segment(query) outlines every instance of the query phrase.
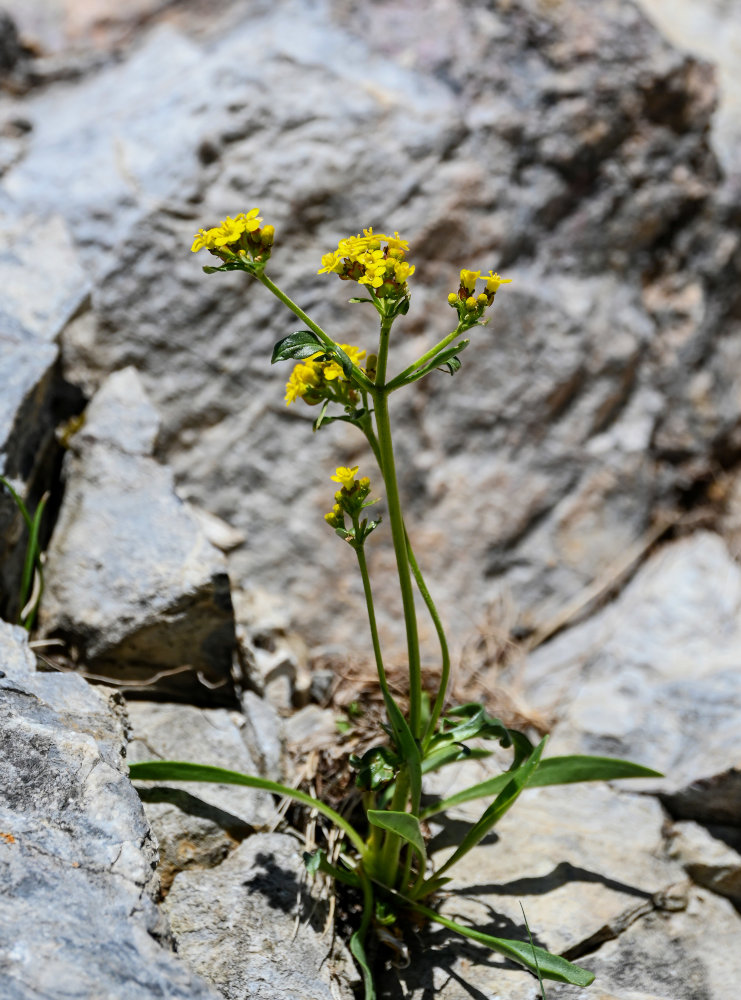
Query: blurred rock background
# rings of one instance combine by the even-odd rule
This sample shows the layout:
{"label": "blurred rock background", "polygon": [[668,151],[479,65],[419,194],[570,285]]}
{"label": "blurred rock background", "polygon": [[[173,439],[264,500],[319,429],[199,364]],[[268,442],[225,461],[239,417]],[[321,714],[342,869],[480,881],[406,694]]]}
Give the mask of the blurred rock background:
{"label": "blurred rock background", "polygon": [[[671,520],[701,502],[739,494],[733,475],[741,445],[738,147],[732,114],[736,67],[730,54],[721,60],[722,115],[713,118],[719,97],[716,70],[704,60],[667,44],[648,19],[663,12],[619,0],[602,3],[510,0],[499,3],[223,3],[86,3],[5,4],[18,29],[15,43],[7,32],[1,116],[3,211],[37,247],[33,268],[54,273],[67,250],[47,250],[45,232],[63,218],[91,287],[59,337],[64,377],[90,395],[110,371],[133,364],[163,417],[157,454],[174,467],[179,494],[230,523],[246,537],[228,558],[234,588],[280,595],[291,621],[312,647],[348,643],[365,651],[361,598],[349,551],[322,534],[334,464],[371,464],[355,432],[335,425],[312,438],[313,410],[281,399],[289,368],[268,366],[272,343],[297,326],[289,313],[238,275],[204,276],[188,245],[196,228],[257,204],[279,233],[271,273],[337,338],[373,348],[373,317],[346,305],[346,286],[315,274],[321,254],[362,226],[398,230],[411,241],[416,270],[411,313],[394,331],[399,368],[436,340],[451,322],[445,298],[461,267],[495,268],[514,279],[498,298],[492,324],[477,335],[455,380],[436,374],[394,402],[402,483],[412,535],[448,626],[459,643],[497,620],[505,598],[508,626],[536,630],[617,562],[665,516]],[[734,13],[720,2],[696,16],[731,25],[722,52],[733,48]],[[376,535],[371,569],[389,575],[391,552]],[[387,635],[396,638],[394,588],[381,594]]]}

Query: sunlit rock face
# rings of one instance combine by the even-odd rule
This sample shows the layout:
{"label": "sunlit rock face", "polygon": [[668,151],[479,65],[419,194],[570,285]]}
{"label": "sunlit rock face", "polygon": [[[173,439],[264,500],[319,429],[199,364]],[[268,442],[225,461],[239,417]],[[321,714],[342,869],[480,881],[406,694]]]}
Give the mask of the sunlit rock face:
{"label": "sunlit rock face", "polygon": [[[394,328],[395,366],[402,368],[447,332],[452,314],[446,300],[461,267],[494,269],[514,279],[498,293],[490,326],[477,332],[454,379],[438,372],[392,400],[401,483],[413,542],[454,637],[462,641],[486,620],[494,601],[506,594],[521,625],[539,625],[614,564],[649,528],[659,511],[674,510],[738,456],[739,327],[737,211],[708,140],[717,93],[711,67],[670,47],[636,6],[621,2],[519,3],[494,5],[292,4],[225,8],[218,23],[181,16],[156,19],[111,59],[52,86],[37,87],[3,106],[32,125],[2,179],[4,195],[18,205],[65,215],[93,281],[91,306],[64,334],[67,372],[90,393],[110,370],[133,363],[165,419],[159,449],[174,466],[182,494],[234,524],[248,539],[229,559],[233,578],[239,585],[284,594],[296,625],[312,644],[345,641],[364,650],[362,598],[350,551],[329,535],[321,517],[331,500],[333,466],[350,463],[373,476],[373,463],[355,430],[336,424],[312,436],[313,409],[282,401],[288,369],[268,365],[271,344],[301,324],[243,275],[204,276],[189,249],[195,230],[255,204],[278,231],[271,273],[339,340],[374,348],[375,324],[333,276],[316,276],[322,254],[365,225],[402,233],[410,242],[415,272],[411,310]],[[386,638],[399,638],[386,526],[369,546]]]}

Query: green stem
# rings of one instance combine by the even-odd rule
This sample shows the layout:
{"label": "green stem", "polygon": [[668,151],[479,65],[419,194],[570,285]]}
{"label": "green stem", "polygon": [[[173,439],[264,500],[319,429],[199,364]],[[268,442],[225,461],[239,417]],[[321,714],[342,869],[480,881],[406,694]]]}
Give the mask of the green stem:
{"label": "green stem", "polygon": [[373,646],[380,686],[385,700],[393,700],[389,689],[385,671],[376,620],[371,585],[363,546],[361,545],[355,549],[362,579]]}
{"label": "green stem", "polygon": [[401,508],[392,444],[387,393],[381,388],[373,392],[381,469],[384,479],[387,503],[400,586],[406,630],[409,669],[410,729],[417,740],[421,734],[421,670],[416,612],[407,549],[406,535]]}
{"label": "green stem", "polygon": [[[379,871],[379,880],[390,887],[395,885],[399,871],[399,861],[402,844],[402,838],[389,830],[385,835],[385,840],[381,853]],[[396,812],[406,811],[409,789],[409,780],[407,770],[404,765],[397,776],[394,794],[389,809]]]}
{"label": "green stem", "polygon": [[[450,657],[447,641],[442,623],[433,600],[424,580],[423,575],[416,560],[408,535],[405,528],[407,555],[412,574],[433,622],[441,648],[442,665],[440,686],[424,736],[425,742],[429,741],[434,734],[435,728],[443,708],[450,675]],[[367,421],[361,426],[376,459],[379,469],[383,476],[383,471],[379,446],[371,425],[370,416]]]}
{"label": "green stem", "polygon": [[450,656],[444,629],[435,605],[426,585],[407,536],[407,553],[411,570],[418,588],[432,619],[437,634],[441,649],[442,664],[440,685],[423,738],[423,754],[433,735],[444,705],[450,674]]}
{"label": "green stem", "polygon": [[[263,272],[254,275],[265,287],[312,330],[328,348],[333,348],[337,345],[322,328],[317,325],[305,312],[270,279]],[[373,385],[364,373],[357,365],[353,364],[352,371],[355,382],[360,387],[366,390],[371,390]]]}
{"label": "green stem", "polygon": [[465,332],[466,328],[460,322],[454,331],[448,335],[439,342],[410,366],[391,380],[386,387],[389,392],[394,391],[399,388],[404,384],[404,380],[415,371],[433,358],[440,351],[449,345],[456,337]]}

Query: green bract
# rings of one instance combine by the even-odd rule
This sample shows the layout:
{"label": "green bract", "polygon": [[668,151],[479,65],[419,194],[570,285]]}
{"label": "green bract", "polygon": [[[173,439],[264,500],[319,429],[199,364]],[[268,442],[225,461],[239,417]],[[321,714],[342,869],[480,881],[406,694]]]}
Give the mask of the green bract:
{"label": "green bract", "polygon": [[[136,779],[206,781],[247,785],[285,796],[319,811],[337,826],[345,840],[340,862],[332,865],[321,850],[305,859],[310,873],[321,871],[362,894],[363,916],[349,946],[362,971],[366,1000],[376,996],[364,939],[375,923],[378,928],[395,921],[403,931],[410,914],[417,913],[514,960],[544,979],[588,987],[594,977],[589,972],[526,941],[505,940],[459,924],[435,912],[435,898],[449,880],[446,874],[464,855],[477,846],[529,787],[657,775],[653,770],[626,761],[590,756],[543,757],[546,737],[535,747],[525,734],[510,729],[476,703],[447,706],[450,659],[442,623],[408,539],[398,489],[388,405],[389,394],[439,370],[454,375],[461,369],[460,353],[470,345],[461,335],[488,322],[484,316],[501,285],[509,282],[493,272],[481,279],[481,271],[461,270],[458,290],[447,295],[458,319],[455,329],[403,371],[387,377],[392,323],[409,310],[410,294],[407,280],[415,271],[405,260],[409,245],[395,233],[393,237],[368,231],[341,241],[336,251],[323,255],[321,272],[363,285],[364,294],[349,301],[374,306],[381,322],[375,353],[336,342],[267,277],[264,270],[274,243],[272,226],[260,229],[257,208],[196,235],[194,249],[207,249],[223,263],[203,270],[242,270],[262,284],[306,326],[276,343],[271,361],[298,361],[288,385],[287,403],[300,399],[312,406],[321,404],[314,431],[340,420],[353,424],[364,435],[383,481],[399,582],[408,656],[409,708],[405,713],[390,691],[376,622],[372,589],[364,549],[368,537],[378,523],[362,516],[372,503],[370,478],[355,478],[359,468],[339,467],[333,477],[336,486],[334,507],[324,518],[337,535],[355,550],[362,579],[378,678],[388,720],[378,745],[350,759],[363,800],[363,815],[356,823],[303,792],[267,780],[224,769],[183,762],[154,762],[131,765],[130,774]],[[513,750],[508,769],[446,799],[422,805],[422,775],[471,757],[489,755],[487,748],[467,743],[473,739]],[[446,862],[436,869],[428,855],[423,820],[476,798],[486,800],[479,819],[468,828]],[[439,641],[442,664],[436,691],[424,691],[414,594],[415,585],[429,613]]]}

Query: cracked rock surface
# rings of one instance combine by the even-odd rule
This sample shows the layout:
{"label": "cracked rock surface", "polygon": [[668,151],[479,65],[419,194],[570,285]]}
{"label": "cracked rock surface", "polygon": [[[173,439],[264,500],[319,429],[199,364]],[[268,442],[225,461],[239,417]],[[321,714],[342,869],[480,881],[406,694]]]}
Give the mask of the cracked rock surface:
{"label": "cracked rock surface", "polygon": [[24,632],[0,621],[0,705],[2,752],[0,756],[0,868],[2,872],[0,902],[0,972],[3,994],[9,1000],[56,997],[89,1000],[94,997],[140,1000],[157,997],[179,1000],[214,1000],[218,995],[155,939],[167,937],[167,929],[150,896],[157,854],[139,798],[128,779],[123,758],[125,743],[125,716],[120,702],[99,693],[78,676],[37,673]]}
{"label": "cracked rock surface", "polygon": [[[322,253],[362,225],[398,229],[411,240],[417,269],[412,307],[396,343],[401,368],[448,331],[447,295],[462,266],[496,268],[515,279],[498,298],[493,320],[463,356],[463,371],[452,381],[437,374],[393,404],[399,435],[400,476],[413,537],[440,602],[467,609],[448,618],[455,639],[471,634],[503,590],[511,595],[521,624],[537,626],[598,576],[649,530],[656,514],[739,458],[739,254],[737,191],[722,175],[709,140],[716,95],[711,66],[672,48],[628,0],[471,4],[465,17],[454,0],[371,4],[291,1],[285,4],[224,5],[208,25],[187,10],[158,18],[112,61],[55,87],[38,87],[2,106],[7,117],[22,113],[31,125],[22,154],[1,176],[0,191],[18,207],[62,213],[92,276],[92,308],[64,334],[68,374],[92,392],[111,370],[134,363],[164,418],[161,448],[187,498],[234,524],[248,541],[230,555],[235,582],[287,594],[293,622],[311,643],[321,643],[331,621],[335,640],[357,647],[363,639],[352,623],[363,607],[350,551],[315,544],[315,531],[328,500],[328,475],[336,464],[371,463],[352,429],[335,424],[309,443],[314,413],[300,403],[287,410],[282,399],[286,371],[269,368],[270,347],[296,323],[240,274],[205,277],[188,249],[195,229],[256,203],[279,233],[271,272],[325,326],[372,348],[373,324],[363,312],[348,313],[346,289],[315,274]],[[387,637],[399,637],[381,586],[378,618]],[[447,542],[451,524],[465,560],[450,561]],[[370,554],[372,569],[385,571],[390,564],[380,548]],[[317,603],[316,577],[329,581]]]}
{"label": "cracked rock surface", "polygon": [[214,983],[227,1000],[345,1000],[352,1000],[353,992],[350,983],[357,980],[349,954],[326,926],[326,904],[318,904],[306,894],[306,874],[299,842],[289,835],[272,833],[255,835],[241,845],[220,867],[210,871],[191,871],[178,874],[164,904],[180,954],[194,969]]}
{"label": "cracked rock surface", "polygon": [[174,491],[172,471],[152,457],[160,420],[133,367],[112,374],[89,404],[83,429],[72,437],[63,472],[67,484],[59,519],[47,557],[46,592],[39,623],[43,634],[63,637],[93,673],[112,675],[129,686],[138,682],[152,689],[224,704],[234,700],[230,673],[236,636],[224,556],[207,540],[197,521]]}

